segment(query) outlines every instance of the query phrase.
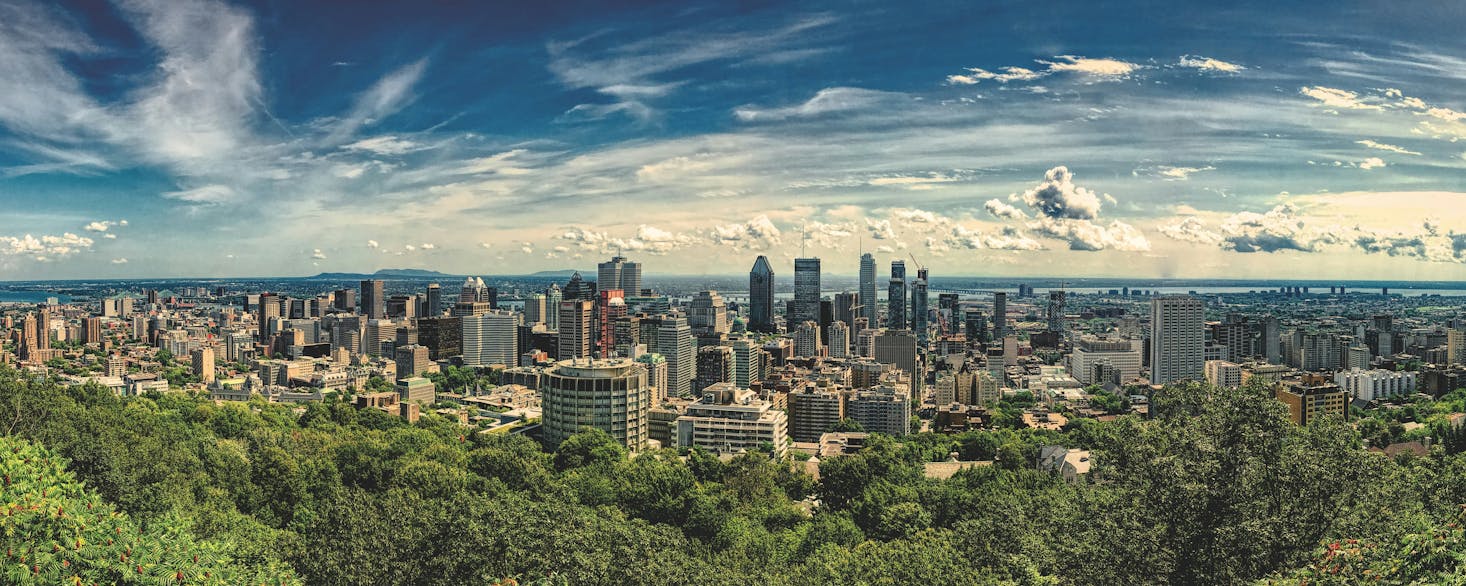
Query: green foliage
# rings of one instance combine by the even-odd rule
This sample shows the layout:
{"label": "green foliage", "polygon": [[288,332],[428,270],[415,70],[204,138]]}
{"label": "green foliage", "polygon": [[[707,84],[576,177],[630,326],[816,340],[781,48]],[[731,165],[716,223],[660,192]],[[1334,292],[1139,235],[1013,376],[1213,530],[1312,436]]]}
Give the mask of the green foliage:
{"label": "green foliage", "polygon": [[0,504],[0,535],[5,552],[0,574],[6,584],[184,584],[291,584],[299,582],[280,564],[254,565],[235,559],[233,543],[196,539],[180,520],[169,515],[141,525],[87,489],[49,452],[23,440],[0,437]]}
{"label": "green foliage", "polygon": [[[1459,504],[1466,502],[1466,441],[1443,418],[1466,394],[1411,406],[1442,444],[1425,457],[1399,462],[1364,451],[1363,438],[1391,428],[1324,420],[1303,428],[1288,423],[1283,407],[1259,387],[1224,392],[1201,385],[1178,385],[1155,394],[1152,419],[1077,420],[1061,432],[1006,428],[962,433],[872,437],[859,454],[822,458],[819,481],[804,473],[803,458],[779,459],[761,451],[722,459],[700,449],[632,453],[603,431],[583,430],[548,453],[536,440],[516,434],[477,434],[429,413],[414,425],[374,409],[359,410],[334,399],[301,407],[260,402],[219,404],[186,392],[120,399],[101,387],[65,387],[0,367],[0,417],[17,446],[33,441],[69,461],[52,484],[95,487],[74,499],[117,513],[77,531],[124,522],[162,551],[141,578],[96,573],[98,584],[130,580],[157,582],[179,551],[200,552],[200,566],[234,584],[301,580],[314,584],[617,584],[1213,584],[1275,580],[1281,583],[1358,582],[1390,570],[1388,583],[1457,581]],[[1092,470],[1075,483],[1034,467],[1040,448],[1047,444],[1091,450]],[[924,475],[925,463],[946,460],[955,451],[959,460],[989,461],[940,481]],[[4,567],[0,582],[66,583],[46,562],[27,579],[18,562]],[[5,538],[46,545],[54,531],[27,525]],[[998,417],[1014,417],[1035,400],[1025,392],[1002,401]],[[1343,554],[1317,548],[1338,542]]]}

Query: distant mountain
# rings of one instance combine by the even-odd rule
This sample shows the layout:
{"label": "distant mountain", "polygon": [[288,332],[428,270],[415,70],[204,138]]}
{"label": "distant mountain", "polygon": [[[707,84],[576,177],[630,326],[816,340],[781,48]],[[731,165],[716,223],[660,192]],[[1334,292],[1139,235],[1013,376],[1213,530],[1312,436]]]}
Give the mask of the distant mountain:
{"label": "distant mountain", "polygon": [[370,274],[360,273],[323,273],[313,276],[303,278],[307,280],[360,280],[369,279],[392,280],[415,280],[461,278],[461,275],[452,275],[432,270],[418,269],[382,269]]}

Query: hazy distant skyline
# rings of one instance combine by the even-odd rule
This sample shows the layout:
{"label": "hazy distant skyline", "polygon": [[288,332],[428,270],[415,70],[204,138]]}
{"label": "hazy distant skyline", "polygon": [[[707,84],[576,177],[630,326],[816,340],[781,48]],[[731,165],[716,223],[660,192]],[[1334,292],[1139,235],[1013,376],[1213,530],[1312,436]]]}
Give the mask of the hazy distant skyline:
{"label": "hazy distant skyline", "polygon": [[884,265],[913,253],[937,275],[1194,277],[1442,280],[1466,278],[1466,50],[1456,29],[1466,16],[1462,3],[1348,2],[1335,6],[1245,3],[1219,8],[1166,3],[661,3],[614,9],[598,3],[364,5],[193,0],[48,3],[0,0],[0,280],[22,279],[315,274],[409,267],[467,274],[521,274],[589,266],[618,250],[645,263],[647,274],[739,274],[761,253],[787,278],[807,229],[809,251],[830,273],[855,274],[862,245]]}

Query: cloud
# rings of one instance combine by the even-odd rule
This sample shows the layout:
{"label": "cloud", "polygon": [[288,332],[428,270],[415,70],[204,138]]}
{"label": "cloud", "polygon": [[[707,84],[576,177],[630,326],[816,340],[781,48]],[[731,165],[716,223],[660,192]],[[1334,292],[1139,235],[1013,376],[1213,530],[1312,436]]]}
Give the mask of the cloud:
{"label": "cloud", "polygon": [[1300,89],[1299,93],[1318,101],[1322,105],[1334,108],[1347,109],[1382,110],[1382,106],[1362,101],[1358,93],[1345,90],[1320,86],[1307,86]]}
{"label": "cloud", "polygon": [[333,173],[336,177],[348,179],[356,179],[363,175],[368,167],[366,164],[352,165],[341,164],[333,167]]}
{"label": "cloud", "polygon": [[367,152],[384,156],[400,155],[428,148],[426,146],[415,142],[392,135],[384,135],[359,140],[343,146],[341,150]]}
{"label": "cloud", "polygon": [[417,246],[412,244],[405,244],[403,247],[404,250],[408,252],[412,252],[417,250]]}
{"label": "cloud", "polygon": [[480,242],[479,245],[481,248],[488,249],[492,248],[492,244],[488,242]]}
{"label": "cloud", "polygon": [[1129,224],[1116,220],[1105,226],[1086,219],[1055,218],[1041,215],[1036,221],[1029,224],[1030,228],[1043,235],[1068,241],[1071,250],[1084,251],[1096,251],[1110,249],[1133,252],[1149,251],[1151,247],[1149,240],[1137,229]]}
{"label": "cloud", "polygon": [[1202,167],[1188,167],[1166,166],[1159,166],[1154,169],[1154,174],[1167,181],[1181,181],[1188,180],[1192,174],[1202,172],[1215,170],[1215,167],[1209,165]]}
{"label": "cloud", "polygon": [[319,249],[314,249],[312,253],[311,258],[320,260],[322,259],[326,259],[326,255]]}
{"label": "cloud", "polygon": [[866,109],[880,104],[898,101],[900,94],[850,87],[831,87],[819,91],[807,101],[799,104],[785,107],[761,109],[753,106],[743,106],[734,110],[734,114],[737,119],[744,122],[754,122],[777,121],[801,118],[811,118]]}
{"label": "cloud", "polygon": [[419,247],[423,250],[432,250],[436,248],[435,244],[431,243],[422,243]]}
{"label": "cloud", "polygon": [[879,220],[867,218],[864,220],[871,237],[877,240],[893,240],[898,238],[890,220]]}
{"label": "cloud", "polygon": [[1064,165],[1053,168],[1046,172],[1044,181],[1037,186],[1024,192],[1021,197],[1022,201],[1045,217],[1059,219],[1078,219],[1091,220],[1098,217],[1101,205],[1099,196],[1091,190],[1074,185],[1072,173]]}
{"label": "cloud", "polygon": [[[400,68],[382,77],[369,88],[358,96],[351,111],[335,123],[326,139],[327,143],[338,143],[351,137],[361,128],[374,125],[403,108],[415,98],[411,90],[419,82],[426,70],[428,63],[426,59],[421,59]],[[357,145],[367,141],[366,146],[358,146],[361,151],[385,147],[386,151],[379,154],[402,154],[396,151],[404,146],[394,137],[376,137],[384,140],[374,143],[372,139],[351,143]]]}
{"label": "cloud", "polygon": [[368,248],[375,249],[379,248],[379,242],[375,240],[366,240],[366,244]]}
{"label": "cloud", "polygon": [[955,225],[949,232],[945,241],[950,247],[974,250],[981,249],[1004,250],[1022,250],[1029,251],[1040,250],[1044,248],[1042,244],[1013,226],[1004,226],[996,233],[988,233],[977,229],[973,229],[960,225]]}
{"label": "cloud", "polygon": [[1029,217],[1025,212],[1015,206],[1009,204],[998,199],[994,198],[987,201],[984,205],[987,212],[995,217],[1002,219],[1025,219]]}
{"label": "cloud", "polygon": [[94,241],[90,238],[67,232],[60,235],[44,235],[38,238],[30,234],[18,237],[0,236],[0,255],[13,256],[30,256],[38,260],[49,260],[56,257],[67,257],[92,248]]}
{"label": "cloud", "polygon": [[191,189],[162,193],[163,197],[201,205],[215,205],[231,203],[240,199],[240,195],[230,186],[219,184],[211,184]]}
{"label": "cloud", "polygon": [[781,232],[766,215],[761,214],[744,223],[736,223],[724,224],[714,227],[708,235],[715,243],[729,245],[740,250],[767,250],[781,244]]}
{"label": "cloud", "polygon": [[928,190],[939,184],[960,181],[957,177],[935,173],[925,176],[887,176],[870,179],[867,184],[873,186],[890,186],[901,187],[911,190]]}
{"label": "cloud", "polygon": [[1354,142],[1369,148],[1397,153],[1401,154],[1419,156],[1420,152],[1411,151],[1399,146],[1377,142],[1373,140],[1365,139]]}
{"label": "cloud", "polygon": [[101,236],[106,239],[117,239],[117,235],[114,233],[106,233]]}
{"label": "cloud", "polygon": [[1215,245],[1223,242],[1223,236],[1206,228],[1202,221],[1194,217],[1183,217],[1173,223],[1160,226],[1157,231],[1170,238],[1178,240],[1203,244]]}
{"label": "cloud", "polygon": [[120,222],[103,220],[89,222],[84,228],[86,231],[99,232],[106,232],[113,226],[125,226],[125,221]]}
{"label": "cloud", "polygon": [[947,76],[947,83],[955,85],[973,85],[982,80],[993,80],[1003,84],[1012,81],[1032,81],[1047,75],[1047,72],[1035,71],[1027,68],[1010,66],[1002,68],[1000,73],[995,73],[979,68],[967,68],[968,73],[964,74],[951,75]]}
{"label": "cloud", "polygon": [[120,258],[115,258],[111,260],[111,264],[126,264],[129,262],[127,258],[122,257]]}
{"label": "cloud", "polygon": [[1386,163],[1381,159],[1377,157],[1369,157],[1358,163],[1358,167],[1361,169],[1368,170],[1386,166]]}
{"label": "cloud", "polygon": [[1056,61],[1038,61],[1049,66],[1049,70],[1055,72],[1072,72],[1101,77],[1123,77],[1142,67],[1136,64],[1110,58],[1090,58],[1068,55],[1055,56]]}
{"label": "cloud", "polygon": [[1277,252],[1287,250],[1314,252],[1321,250],[1325,246],[1342,242],[1342,229],[1336,226],[1319,226],[1311,225],[1297,215],[1297,207],[1290,204],[1281,204],[1264,213],[1246,211],[1237,213],[1222,221],[1222,248],[1244,253],[1261,252]]}
{"label": "cloud", "polygon": [[1236,73],[1246,68],[1237,64],[1206,57],[1186,55],[1180,58],[1178,65],[1205,71],[1225,73]]}

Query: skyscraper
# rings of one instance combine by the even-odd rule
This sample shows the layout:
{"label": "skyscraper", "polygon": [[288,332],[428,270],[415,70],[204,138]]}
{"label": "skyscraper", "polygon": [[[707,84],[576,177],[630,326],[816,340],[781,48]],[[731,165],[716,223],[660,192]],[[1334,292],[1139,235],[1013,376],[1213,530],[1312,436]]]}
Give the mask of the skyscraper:
{"label": "skyscraper", "polygon": [[598,289],[622,289],[624,296],[639,296],[642,290],[641,271],[640,263],[628,261],[624,256],[614,256],[610,261],[598,263],[598,276],[597,285]]}
{"label": "skyscraper", "polygon": [[722,297],[714,290],[700,291],[689,304],[688,313],[688,320],[695,333],[701,334],[706,333],[729,333],[730,329],[729,322],[727,318],[726,305]]}
{"label": "skyscraper", "polygon": [[867,318],[867,323],[874,327],[878,323],[878,306],[876,292],[876,263],[874,257],[868,253],[864,253],[860,259],[859,280],[858,293],[863,304],[861,314]]}
{"label": "skyscraper", "polygon": [[859,294],[847,291],[835,294],[833,306],[833,322],[844,323],[850,332],[856,331],[856,320],[863,315],[861,305],[863,299]]}
{"label": "skyscraper", "polygon": [[1007,319],[1007,313],[1006,304],[1007,294],[1004,292],[995,292],[994,297],[993,324],[991,340],[1001,342],[1007,335],[1006,323]]}
{"label": "skyscraper", "polygon": [[1165,384],[1179,380],[1202,380],[1204,375],[1204,308],[1201,300],[1190,296],[1178,295],[1158,297],[1152,300],[1151,317],[1151,384]]}
{"label": "skyscraper", "polygon": [[696,368],[695,339],[686,319],[681,317],[664,317],[656,331],[655,340],[655,347],[649,350],[660,354],[666,358],[668,365],[668,380],[666,396],[685,396],[690,394]]}
{"label": "skyscraper", "polygon": [[559,313],[562,300],[563,299],[561,290],[557,284],[552,283],[544,294],[546,298],[545,303],[546,310],[545,317],[545,322],[548,329],[554,331],[559,329]]}
{"label": "skyscraper", "polygon": [[588,300],[565,300],[560,303],[559,311],[558,348],[558,360],[588,358],[592,356],[591,340],[592,336],[594,303]]}
{"label": "skyscraper", "polygon": [[790,316],[790,325],[796,325],[808,321],[820,322],[821,274],[821,262],[819,258],[797,258],[794,263],[795,269],[794,314]]}
{"label": "skyscraper", "polygon": [[256,315],[258,320],[258,340],[262,343],[267,343],[269,339],[271,318],[278,319],[280,316],[278,300],[276,294],[266,293],[260,293],[259,298]]}
{"label": "skyscraper", "polygon": [[598,293],[598,300],[595,313],[596,327],[595,337],[596,355],[601,358],[607,358],[614,354],[616,342],[615,337],[614,324],[617,319],[626,316],[627,308],[624,297],[624,291],[617,289],[609,289],[601,288]]}
{"label": "skyscraper", "polygon": [[755,332],[772,333],[776,331],[774,320],[774,274],[766,256],[760,255],[756,260],[749,274],[750,284],[750,306],[748,329]]}
{"label": "skyscraper", "polygon": [[905,268],[904,261],[896,260],[891,262],[891,274],[888,287],[887,326],[893,329],[907,329],[909,325],[909,319],[907,314],[906,299]]}
{"label": "skyscraper", "polygon": [[1061,290],[1049,291],[1047,311],[1047,330],[1050,332],[1062,332],[1066,330],[1065,315],[1064,317],[1066,296],[1065,291]]}
{"label": "skyscraper", "polygon": [[423,317],[435,317],[441,315],[442,311],[442,293],[441,286],[437,283],[431,283],[427,287]]}
{"label": "skyscraper", "polygon": [[369,319],[382,319],[386,317],[384,289],[384,282],[380,280],[361,280],[360,285],[361,312]]}
{"label": "skyscraper", "polygon": [[929,339],[928,327],[929,315],[928,278],[928,270],[923,267],[918,267],[917,279],[911,283],[910,292],[911,299],[910,312],[911,328],[917,336],[919,346],[925,347]]}
{"label": "skyscraper", "polygon": [[465,316],[461,318],[461,337],[463,362],[465,366],[476,367],[488,367],[494,365],[517,366],[517,356],[519,315],[508,311],[491,311],[477,315]]}

